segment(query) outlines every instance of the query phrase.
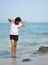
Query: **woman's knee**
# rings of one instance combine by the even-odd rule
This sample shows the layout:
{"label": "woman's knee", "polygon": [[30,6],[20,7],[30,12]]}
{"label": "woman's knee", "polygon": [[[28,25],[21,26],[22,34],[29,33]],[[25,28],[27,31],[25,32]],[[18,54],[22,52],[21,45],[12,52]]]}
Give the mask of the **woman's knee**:
{"label": "woman's knee", "polygon": [[13,46],[14,47],[16,47],[15,43]]}

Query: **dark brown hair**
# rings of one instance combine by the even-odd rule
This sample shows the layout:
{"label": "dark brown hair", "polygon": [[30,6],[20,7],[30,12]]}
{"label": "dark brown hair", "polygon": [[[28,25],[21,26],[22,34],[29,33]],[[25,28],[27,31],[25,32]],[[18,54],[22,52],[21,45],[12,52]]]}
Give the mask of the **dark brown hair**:
{"label": "dark brown hair", "polygon": [[15,24],[18,25],[20,23],[21,19],[20,17],[16,17],[15,20]]}

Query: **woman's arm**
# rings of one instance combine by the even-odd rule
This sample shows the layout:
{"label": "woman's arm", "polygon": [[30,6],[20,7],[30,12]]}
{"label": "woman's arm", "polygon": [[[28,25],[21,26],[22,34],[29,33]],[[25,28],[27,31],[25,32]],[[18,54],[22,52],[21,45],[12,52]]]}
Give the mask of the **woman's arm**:
{"label": "woman's arm", "polygon": [[24,21],[20,21],[19,26],[18,24],[18,28],[23,27],[27,26],[26,25],[26,22]]}
{"label": "woman's arm", "polygon": [[9,17],[8,20],[10,23],[14,22],[15,20],[13,18]]}
{"label": "woman's arm", "polygon": [[24,27],[26,26],[26,21],[21,21],[19,22],[23,25],[21,26]]}

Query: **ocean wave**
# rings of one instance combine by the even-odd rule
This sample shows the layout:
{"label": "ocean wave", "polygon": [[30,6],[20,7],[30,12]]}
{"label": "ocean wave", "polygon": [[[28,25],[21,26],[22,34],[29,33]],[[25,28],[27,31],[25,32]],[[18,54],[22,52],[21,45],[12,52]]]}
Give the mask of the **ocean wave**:
{"label": "ocean wave", "polygon": [[5,50],[4,51],[0,51],[0,57],[3,58],[8,58],[12,55],[11,54],[9,51]]}

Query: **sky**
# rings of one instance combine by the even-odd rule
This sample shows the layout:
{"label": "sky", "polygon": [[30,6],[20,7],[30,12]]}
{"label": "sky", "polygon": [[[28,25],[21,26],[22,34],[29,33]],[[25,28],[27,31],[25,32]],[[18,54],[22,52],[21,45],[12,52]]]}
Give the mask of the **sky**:
{"label": "sky", "polygon": [[[7,17],[11,17],[10,16],[14,18],[19,17],[21,17],[23,21],[24,20],[32,22],[46,22],[47,21],[48,23],[48,0],[0,0],[0,23],[2,19],[3,20],[7,20],[9,18]],[[7,21],[2,21],[5,22]]]}

